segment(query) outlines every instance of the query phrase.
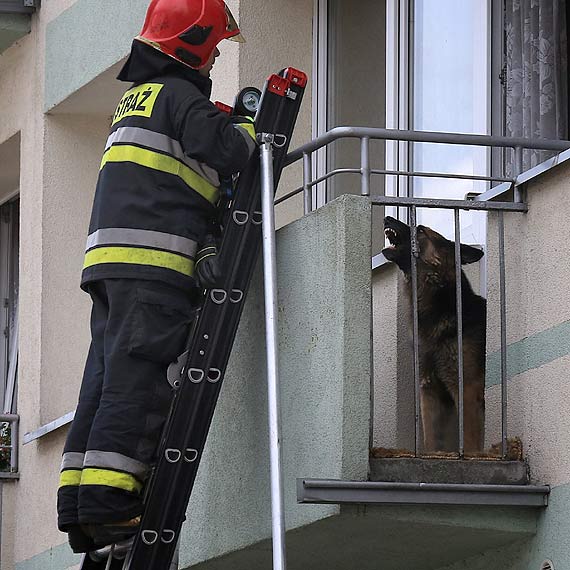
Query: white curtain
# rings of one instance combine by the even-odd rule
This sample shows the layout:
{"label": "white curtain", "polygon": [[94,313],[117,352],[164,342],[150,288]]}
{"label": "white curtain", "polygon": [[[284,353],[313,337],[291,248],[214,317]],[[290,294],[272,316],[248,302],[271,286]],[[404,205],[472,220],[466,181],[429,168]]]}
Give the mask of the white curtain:
{"label": "white curtain", "polygon": [[[506,0],[506,41],[507,73],[506,116],[506,136],[520,136],[528,138],[568,139],[568,82],[567,73],[568,61],[566,19],[566,0]],[[526,151],[524,158],[524,169],[531,168],[546,158],[547,153]]]}

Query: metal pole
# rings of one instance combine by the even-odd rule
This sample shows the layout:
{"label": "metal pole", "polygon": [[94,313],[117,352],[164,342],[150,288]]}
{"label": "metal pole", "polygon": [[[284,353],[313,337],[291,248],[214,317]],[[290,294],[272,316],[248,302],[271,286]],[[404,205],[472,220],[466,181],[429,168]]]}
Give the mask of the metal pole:
{"label": "metal pole", "polygon": [[[515,177],[523,172],[523,146],[516,146],[514,149],[514,168],[515,172],[514,173]],[[518,203],[523,201],[522,191],[520,186],[515,185],[514,190],[514,201]]]}
{"label": "metal pole", "polygon": [[277,320],[278,316],[274,205],[273,153],[271,135],[262,135],[261,155],[262,185],[262,218],[265,305],[268,395],[270,452],[272,521],[273,553],[273,570],[286,570],[285,536],[285,527],[281,457],[281,447],[277,335],[278,335]]}
{"label": "metal pole", "polygon": [[499,276],[500,282],[500,320],[501,342],[501,422],[502,444],[502,454],[505,458],[507,454],[507,439],[508,435],[507,430],[507,383],[508,379],[507,370],[507,345],[506,322],[506,282],[505,259],[505,244],[504,221],[504,215],[502,211],[498,211],[499,241],[499,254],[500,272]]}
{"label": "metal pole", "polygon": [[15,473],[18,471],[19,455],[19,416],[11,425],[11,471]]}
{"label": "metal pole", "polygon": [[361,141],[361,196],[370,196],[371,169],[370,166],[370,153],[369,149],[370,137],[363,137]]}
{"label": "metal pole", "polygon": [[3,484],[4,483],[0,482],[0,560],[1,562],[2,552],[2,539],[3,519],[2,515],[3,511],[3,506],[2,502],[3,498]]}
{"label": "metal pole", "polygon": [[419,351],[419,327],[418,294],[417,259],[419,256],[419,248],[417,240],[417,225],[416,206],[411,206],[410,211],[411,241],[411,259],[412,289],[413,332],[413,348],[414,370],[414,391],[415,413],[415,455],[418,456],[421,444],[419,424],[420,422],[420,374]]}
{"label": "metal pole", "polygon": [[459,422],[459,452],[460,458],[463,458],[465,449],[464,394],[464,376],[463,353],[463,340],[462,336],[463,330],[462,307],[462,286],[461,279],[462,275],[461,262],[460,227],[460,213],[458,209],[454,209],[455,225],[455,253],[456,275],[456,298],[457,320],[457,343],[458,365],[458,377],[459,381],[458,400],[457,404],[458,408]]}
{"label": "metal pole", "polygon": [[307,215],[312,209],[312,199],[311,192],[312,192],[310,183],[312,175],[312,157],[310,153],[305,153],[303,156],[303,181],[304,203],[304,214]]}

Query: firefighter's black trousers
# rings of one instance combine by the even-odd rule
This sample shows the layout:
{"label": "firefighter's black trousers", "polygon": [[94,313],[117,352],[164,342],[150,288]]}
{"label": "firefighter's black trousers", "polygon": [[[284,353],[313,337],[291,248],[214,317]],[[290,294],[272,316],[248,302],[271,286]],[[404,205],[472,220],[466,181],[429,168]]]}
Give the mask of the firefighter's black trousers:
{"label": "firefighter's black trousers", "polygon": [[130,279],[108,279],[89,284],[89,291],[93,304],[91,320],[92,340],[88,355],[76,414],[65,445],[58,498],[58,523],[60,530],[67,531],[72,525],[122,522],[142,513],[142,490],[155,456],[161,433],[173,394],[166,378],[167,366],[184,350],[190,324],[195,315],[196,291],[184,291],[162,282]]}

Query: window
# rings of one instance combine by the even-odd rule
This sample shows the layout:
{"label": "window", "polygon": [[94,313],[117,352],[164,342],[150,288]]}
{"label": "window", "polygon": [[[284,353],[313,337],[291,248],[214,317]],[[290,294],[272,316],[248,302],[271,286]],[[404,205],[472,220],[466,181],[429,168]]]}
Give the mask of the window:
{"label": "window", "polygon": [[[0,207],[0,358],[0,400],[3,406],[3,413],[8,414],[16,413],[17,371],[18,357],[18,315],[19,267],[19,199],[7,202]],[[10,468],[10,451],[3,446],[9,446],[11,440],[10,427],[6,424],[0,424],[0,470],[6,470]]]}
{"label": "window", "polygon": [[[567,18],[570,0],[387,0],[381,3],[371,0],[315,0],[315,136],[335,126],[346,125],[547,138],[568,138],[568,63]],[[395,142],[371,147],[374,166],[385,162],[387,169],[503,177],[513,173],[513,152],[463,146]],[[385,184],[386,195],[462,198],[470,192],[484,192],[490,184],[485,181],[387,176]],[[314,164],[318,176],[333,168],[354,167],[359,164],[359,148],[348,140],[329,148]],[[461,212],[461,236],[463,242],[485,244],[485,214]],[[322,186],[314,197],[317,206],[341,193],[358,192],[358,181],[345,174]],[[453,237],[452,213],[423,209],[418,212],[419,221],[436,229],[448,237]],[[544,153],[527,152],[524,157],[525,170],[545,158]],[[374,177],[373,194],[384,191],[382,179]],[[405,217],[407,210],[402,209],[399,214]]]}
{"label": "window", "polygon": [[[389,66],[387,119],[389,127],[424,131],[438,131],[483,134],[490,133],[490,37],[488,0],[392,0],[387,27],[395,30],[388,37],[387,51],[392,61]],[[416,143],[393,144],[388,159],[388,168],[410,170],[418,172],[436,172],[467,175],[487,175],[490,152],[484,148],[463,146]],[[485,191],[486,183],[480,181],[415,177],[410,179],[392,181],[386,190],[393,195],[463,199],[467,193]],[[485,217],[480,213],[461,212],[461,240],[468,243],[484,243]],[[423,209],[418,211],[418,221],[435,229],[453,239],[453,212]]]}

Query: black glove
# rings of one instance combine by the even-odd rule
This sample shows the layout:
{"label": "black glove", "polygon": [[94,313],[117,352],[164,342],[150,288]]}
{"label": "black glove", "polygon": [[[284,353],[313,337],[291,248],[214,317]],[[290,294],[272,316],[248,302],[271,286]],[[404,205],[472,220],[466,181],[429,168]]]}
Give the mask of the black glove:
{"label": "black glove", "polygon": [[211,234],[207,234],[197,254],[195,266],[195,273],[200,286],[206,289],[219,288],[223,287],[223,275],[218,254],[220,239]]}

